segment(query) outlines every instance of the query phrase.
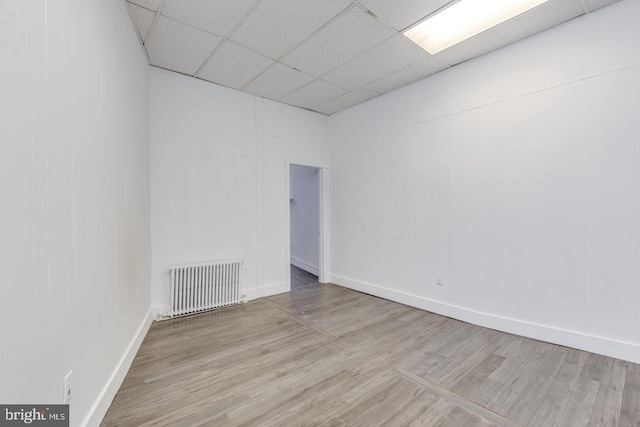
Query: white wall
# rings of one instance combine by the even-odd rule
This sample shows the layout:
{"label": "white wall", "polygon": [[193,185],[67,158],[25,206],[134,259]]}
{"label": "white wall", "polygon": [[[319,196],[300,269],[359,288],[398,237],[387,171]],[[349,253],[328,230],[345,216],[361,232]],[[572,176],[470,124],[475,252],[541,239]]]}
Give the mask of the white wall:
{"label": "white wall", "polygon": [[[152,269],[153,303],[161,311],[168,310],[169,268],[173,265],[222,259],[243,259],[248,270],[243,285],[249,299],[286,291],[287,257],[286,250],[288,195],[286,191],[287,162],[326,166],[328,159],[326,136],[327,116],[266,100],[234,90],[153,67],[150,72],[152,219]],[[248,151],[248,157],[242,157],[243,147]]]}
{"label": "white wall", "polygon": [[319,248],[319,173],[317,169],[312,167],[299,165],[290,165],[290,172],[290,258],[290,262],[300,268],[318,276]]}
{"label": "white wall", "polygon": [[[333,282],[486,326],[640,362],[640,160],[640,1],[626,0],[330,117],[329,126],[331,161],[331,261]],[[435,285],[436,274],[444,274],[444,286]]]}
{"label": "white wall", "polygon": [[0,50],[4,61],[0,71],[0,196],[0,259],[2,263],[2,308],[0,316],[0,403],[63,403],[63,376],[73,369],[73,395],[71,401],[71,426],[99,423],[150,322],[149,142],[148,129],[148,66],[123,1],[68,0],[60,1],[0,1]]}

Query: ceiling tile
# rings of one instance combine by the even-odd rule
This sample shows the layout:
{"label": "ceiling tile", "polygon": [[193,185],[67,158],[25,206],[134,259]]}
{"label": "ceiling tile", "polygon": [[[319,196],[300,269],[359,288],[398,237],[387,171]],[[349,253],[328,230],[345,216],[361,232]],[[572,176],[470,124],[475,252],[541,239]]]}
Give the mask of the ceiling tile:
{"label": "ceiling tile", "polygon": [[155,11],[157,11],[163,0],[127,0],[131,3],[136,4],[145,8]]}
{"label": "ceiling tile", "polygon": [[367,88],[380,93],[385,93],[421,79],[449,67],[447,65],[437,62],[431,58],[427,58],[386,76],[367,85]]}
{"label": "ceiling tile", "polygon": [[593,11],[611,4],[618,2],[620,0],[585,0],[585,3],[588,9],[588,12]]}
{"label": "ceiling tile", "polygon": [[521,15],[443,51],[434,56],[449,64],[454,65],[486,53],[525,38],[583,14],[584,10],[580,0],[551,0]]}
{"label": "ceiling tile", "polygon": [[412,25],[438,10],[447,4],[452,2],[452,0],[433,0],[429,1],[421,0],[406,0],[400,1],[378,0],[361,0],[361,4],[373,12],[384,22],[390,25],[397,30],[401,31]]}
{"label": "ceiling tile", "polygon": [[384,76],[404,68],[409,65],[430,57],[430,55],[402,35],[398,35],[383,42],[356,58],[325,75],[323,79],[340,87],[347,90],[352,90],[365,85]]}
{"label": "ceiling tile", "polygon": [[140,35],[152,65],[191,75],[197,73],[199,78],[261,96],[329,114],[336,112],[430,75],[443,69],[502,47],[596,9],[615,3],[620,0],[551,0],[535,9],[448,49],[433,57],[418,48],[398,33],[456,0],[127,0],[131,17]]}
{"label": "ceiling tile", "polygon": [[134,22],[139,34],[141,39],[144,43],[156,13],[148,9],[129,3],[130,14]]}
{"label": "ceiling tile", "polygon": [[198,74],[197,77],[233,88],[239,89],[254,78],[272,64],[274,61],[227,40],[224,44],[217,49],[213,56]]}
{"label": "ceiling tile", "polygon": [[256,4],[256,0],[167,0],[162,12],[163,15],[167,16],[221,36],[226,36],[251,9]]}
{"label": "ceiling tile", "polygon": [[310,82],[313,78],[299,71],[293,69],[281,63],[276,63],[242,89],[248,92],[260,96],[274,100],[278,100]]}
{"label": "ceiling tile", "polygon": [[145,44],[151,64],[157,66],[187,74],[193,75],[209,56],[222,39],[216,36],[162,16],[160,16],[157,21]]}
{"label": "ceiling tile", "polygon": [[379,93],[366,89],[360,88],[333,99],[327,102],[313,108],[313,110],[329,115],[343,110],[373,98],[379,95]]}
{"label": "ceiling tile", "polygon": [[230,37],[234,41],[273,58],[278,59],[291,49],[299,44],[351,4],[351,0],[333,0],[329,1],[311,0],[263,0],[259,5],[243,23]]}
{"label": "ceiling tile", "polygon": [[321,80],[315,80],[282,99],[282,102],[304,108],[310,109],[315,106],[323,103],[340,95],[346,92],[342,89]]}
{"label": "ceiling tile", "polygon": [[355,57],[391,36],[395,33],[360,8],[356,6],[327,25],[307,41],[284,58],[283,62],[312,75],[318,77]]}

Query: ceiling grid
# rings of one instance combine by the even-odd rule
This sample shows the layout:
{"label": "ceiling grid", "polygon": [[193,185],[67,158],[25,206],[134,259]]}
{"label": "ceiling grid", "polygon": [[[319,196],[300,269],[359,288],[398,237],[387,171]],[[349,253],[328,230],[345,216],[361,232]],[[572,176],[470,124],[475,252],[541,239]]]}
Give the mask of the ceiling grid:
{"label": "ceiling grid", "polygon": [[259,96],[330,115],[483,54],[497,49],[619,0],[551,0],[527,12],[434,55],[420,49],[401,32],[451,4],[453,0],[215,0],[126,0],[129,12],[151,65],[167,69]]}

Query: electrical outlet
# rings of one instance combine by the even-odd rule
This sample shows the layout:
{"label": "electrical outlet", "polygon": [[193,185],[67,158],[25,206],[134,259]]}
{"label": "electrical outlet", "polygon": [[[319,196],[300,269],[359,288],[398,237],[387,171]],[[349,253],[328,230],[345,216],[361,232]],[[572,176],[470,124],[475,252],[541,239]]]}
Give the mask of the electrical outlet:
{"label": "electrical outlet", "polygon": [[69,371],[67,375],[65,375],[63,382],[63,400],[64,404],[66,404],[70,401],[72,394],[72,371]]}
{"label": "electrical outlet", "polygon": [[243,270],[243,274],[244,276],[248,276],[249,272],[248,271],[248,267],[244,267]]}
{"label": "electrical outlet", "polygon": [[436,285],[443,286],[444,284],[443,279],[443,275],[441,274],[437,274],[436,277]]}

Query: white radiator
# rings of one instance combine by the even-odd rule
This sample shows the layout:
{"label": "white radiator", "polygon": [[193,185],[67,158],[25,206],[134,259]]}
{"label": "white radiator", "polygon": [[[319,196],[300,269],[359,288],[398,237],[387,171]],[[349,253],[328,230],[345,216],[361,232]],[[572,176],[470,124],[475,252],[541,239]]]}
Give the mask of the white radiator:
{"label": "white radiator", "polygon": [[236,304],[243,302],[241,292],[242,260],[230,260],[198,264],[175,266],[170,269],[171,279],[171,310],[169,314],[172,317],[190,314]]}

